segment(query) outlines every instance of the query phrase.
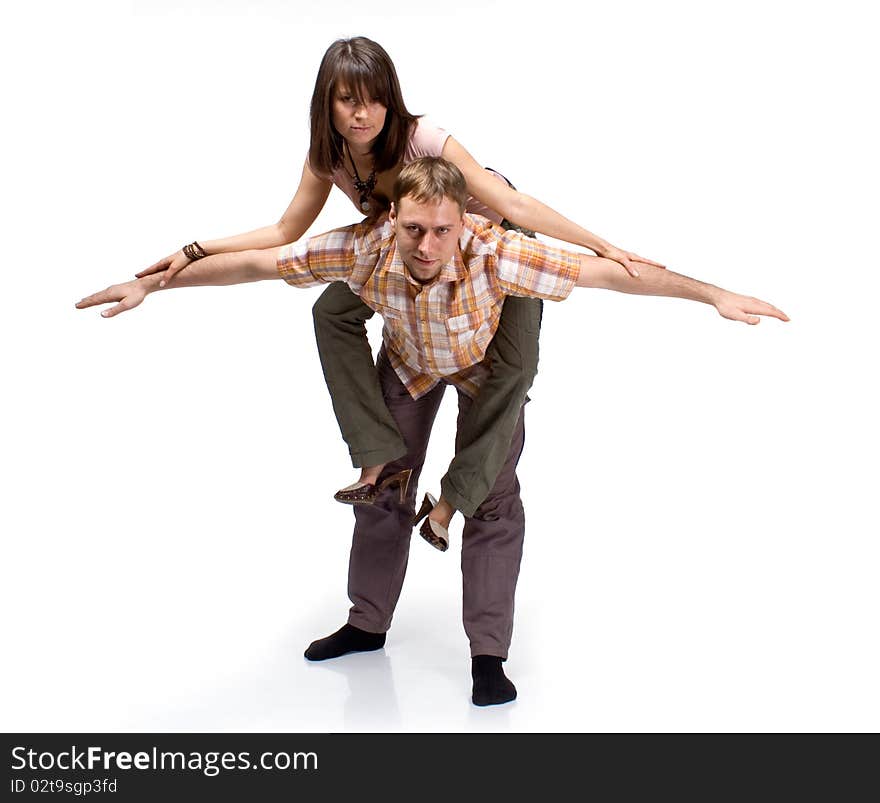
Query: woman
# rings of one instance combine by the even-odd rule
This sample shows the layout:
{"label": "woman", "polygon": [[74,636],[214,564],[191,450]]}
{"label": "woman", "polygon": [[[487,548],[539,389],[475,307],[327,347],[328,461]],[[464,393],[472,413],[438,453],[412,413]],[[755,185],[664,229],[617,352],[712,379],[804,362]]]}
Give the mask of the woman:
{"label": "woman", "polygon": [[[394,181],[404,165],[421,156],[444,156],[464,173],[471,198],[467,210],[531,235],[531,230],[590,249],[619,263],[634,276],[639,275],[635,263],[660,264],[619,249],[583,229],[535,199],[516,191],[499,173],[481,167],[453,137],[406,110],[393,64],[382,47],[365,37],[334,41],[322,59],[311,102],[311,143],[297,192],[278,223],[239,236],[191,244],[136,275],[140,276],[167,270],[166,282],[193,260],[209,254],[276,247],[299,239],[318,216],[334,184],[348,195],[360,212],[377,219],[386,212]],[[448,547],[448,524],[456,509],[471,517],[492,487],[506,455],[519,412],[537,370],[541,301],[510,297],[505,302],[496,337],[486,356],[491,370],[466,418],[460,423],[456,454],[442,483],[439,502],[428,496],[417,519],[427,516],[420,534],[443,551]],[[336,493],[336,500],[350,504],[372,504],[382,490],[397,485],[403,503],[412,478],[409,470],[383,477],[384,466],[408,452],[382,399],[364,324],[373,313],[346,285],[339,283],[327,287],[313,309],[321,359],[337,418],[355,467],[361,468],[360,480]]]}

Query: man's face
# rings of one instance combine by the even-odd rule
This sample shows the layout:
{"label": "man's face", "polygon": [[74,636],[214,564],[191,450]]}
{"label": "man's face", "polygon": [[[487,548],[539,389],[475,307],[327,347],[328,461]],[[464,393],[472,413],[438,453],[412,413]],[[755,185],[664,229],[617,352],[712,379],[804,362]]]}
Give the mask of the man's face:
{"label": "man's face", "polygon": [[387,109],[381,102],[369,99],[361,103],[351,90],[344,85],[338,85],[335,91],[332,108],[332,120],[334,128],[353,146],[367,146],[382,132],[385,122]]}
{"label": "man's face", "polygon": [[463,226],[463,214],[456,202],[446,197],[439,203],[420,203],[405,195],[395,208],[393,204],[389,218],[395,230],[397,246],[403,261],[413,278],[425,284],[436,278],[443,266],[453,259]]}

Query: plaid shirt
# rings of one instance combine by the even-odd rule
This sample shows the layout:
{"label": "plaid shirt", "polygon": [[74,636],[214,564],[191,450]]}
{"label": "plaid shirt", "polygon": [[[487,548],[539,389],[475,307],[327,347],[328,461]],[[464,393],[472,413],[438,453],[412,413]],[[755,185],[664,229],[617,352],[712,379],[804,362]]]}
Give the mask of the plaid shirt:
{"label": "plaid shirt", "polygon": [[453,258],[428,285],[413,280],[400,257],[391,224],[359,223],[280,248],[277,265],[281,278],[297,288],[342,280],[384,319],[383,338],[391,364],[414,400],[421,397],[443,379],[473,397],[486,374],[485,352],[496,331],[505,297],[511,295],[563,301],[574,287],[579,273],[579,254],[556,248],[512,231],[505,231],[484,218],[467,214],[458,247]]}

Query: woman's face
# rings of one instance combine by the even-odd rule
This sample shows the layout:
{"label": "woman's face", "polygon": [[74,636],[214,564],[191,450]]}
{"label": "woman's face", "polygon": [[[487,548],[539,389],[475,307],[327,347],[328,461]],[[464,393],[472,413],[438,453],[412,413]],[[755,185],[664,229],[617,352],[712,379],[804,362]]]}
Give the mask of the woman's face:
{"label": "woman's face", "polygon": [[332,120],[334,128],[352,146],[368,146],[376,139],[384,127],[387,109],[381,102],[365,98],[363,103],[345,85],[338,85],[335,91],[332,109]]}

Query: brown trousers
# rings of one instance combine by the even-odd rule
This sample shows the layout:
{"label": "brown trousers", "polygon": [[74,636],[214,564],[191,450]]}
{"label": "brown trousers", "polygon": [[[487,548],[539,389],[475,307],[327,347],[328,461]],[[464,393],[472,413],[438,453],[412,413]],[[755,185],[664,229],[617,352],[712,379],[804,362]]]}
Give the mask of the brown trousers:
{"label": "brown trousers", "polygon": [[[370,632],[387,632],[400,594],[407,567],[418,478],[424,462],[432,425],[446,387],[443,382],[417,400],[413,400],[389,363],[383,348],[378,356],[377,369],[385,401],[406,444],[408,454],[384,467],[382,478],[409,467],[414,471],[406,500],[401,506],[397,488],[384,492],[373,506],[355,505],[355,523],[349,567],[348,592],[352,603],[348,623]],[[463,623],[470,642],[471,655],[492,655],[507,658],[513,627],[514,599],[522,553],[525,523],[516,468],[524,443],[524,418],[521,411],[505,463],[493,488],[472,516],[465,518],[462,540],[461,565],[463,580]],[[459,391],[459,427],[472,401]]]}

